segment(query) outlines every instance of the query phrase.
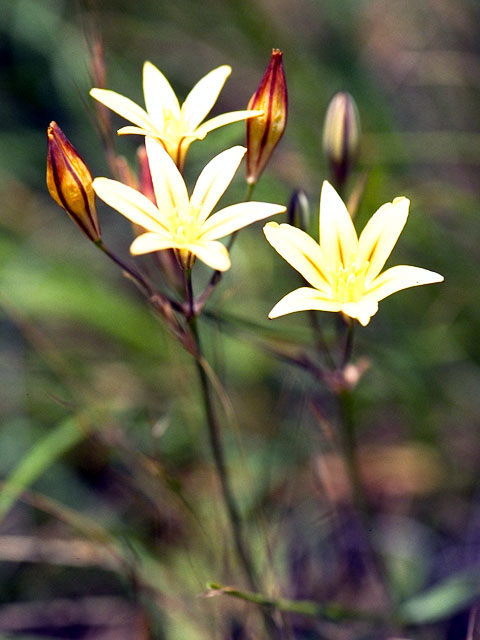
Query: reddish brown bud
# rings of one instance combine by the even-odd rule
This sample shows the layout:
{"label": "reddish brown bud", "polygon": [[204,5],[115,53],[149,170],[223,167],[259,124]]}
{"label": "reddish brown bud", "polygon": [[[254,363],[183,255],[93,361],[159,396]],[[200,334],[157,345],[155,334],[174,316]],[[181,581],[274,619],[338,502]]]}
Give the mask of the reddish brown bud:
{"label": "reddish brown bud", "polygon": [[155,204],[157,204],[154,192],[153,184],[147,155],[145,146],[143,145],[138,148],[137,155],[139,166],[139,172],[140,192],[151,200]]}
{"label": "reddish brown bud", "polygon": [[269,160],[285,129],[287,118],[287,91],[281,50],[273,49],[270,61],[266,71],[257,90],[248,103],[248,109],[257,110],[263,110],[263,115],[248,119],[246,124],[247,128],[247,183],[255,184]]}
{"label": "reddish brown bud", "polygon": [[101,233],[98,221],[95,203],[95,196],[92,186],[92,178],[88,168],[76,150],[55,122],[51,122],[47,130],[48,145],[47,152],[47,171],[46,178],[48,190],[53,199],[64,209],[90,240],[96,242],[100,240]]}

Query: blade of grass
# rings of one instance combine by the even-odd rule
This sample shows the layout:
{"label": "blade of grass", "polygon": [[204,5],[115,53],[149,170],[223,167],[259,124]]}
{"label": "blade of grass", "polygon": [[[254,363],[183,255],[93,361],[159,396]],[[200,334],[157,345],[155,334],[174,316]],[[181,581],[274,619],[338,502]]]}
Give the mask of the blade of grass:
{"label": "blade of grass", "polygon": [[447,618],[467,608],[480,594],[480,572],[469,570],[449,577],[444,581],[419,594],[403,603],[399,608],[398,613],[403,622],[407,624],[429,624]]}
{"label": "blade of grass", "polygon": [[224,595],[232,597],[265,607],[273,607],[278,610],[285,612],[337,621],[350,620],[364,620],[380,622],[386,622],[388,619],[388,613],[384,615],[361,610],[351,609],[336,603],[319,603],[308,600],[293,600],[282,598],[272,598],[262,595],[264,594],[238,590],[233,587],[221,585],[217,583],[208,583],[209,591],[202,595],[206,597],[210,597],[218,595]]}
{"label": "blade of grass", "polygon": [[93,429],[94,422],[88,416],[81,415],[71,416],[63,420],[46,435],[33,445],[31,449],[27,452],[7,478],[0,492],[0,523],[7,513],[24,490],[31,486],[52,464],[56,460],[66,452],[87,437]]}

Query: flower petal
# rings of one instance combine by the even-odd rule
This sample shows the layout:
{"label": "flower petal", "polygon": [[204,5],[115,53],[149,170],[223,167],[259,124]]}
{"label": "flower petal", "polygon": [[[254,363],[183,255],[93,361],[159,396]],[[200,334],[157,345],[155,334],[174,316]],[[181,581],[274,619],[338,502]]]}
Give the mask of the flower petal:
{"label": "flower petal", "polygon": [[117,135],[126,135],[131,134],[147,136],[146,135],[159,139],[160,139],[160,132],[156,129],[154,129],[152,123],[148,129],[132,126],[126,126],[121,128],[117,130]]}
{"label": "flower petal", "polygon": [[229,269],[231,265],[229,254],[227,248],[221,243],[217,241],[199,241],[199,242],[189,244],[186,248],[198,257],[203,262],[212,268],[219,271],[225,271]]}
{"label": "flower petal", "polygon": [[208,163],[199,176],[190,200],[191,207],[198,210],[197,218],[201,223],[207,218],[230,183],[246,151],[246,147],[236,146],[221,153],[215,157]]}
{"label": "flower petal", "polygon": [[349,266],[355,259],[358,247],[358,239],[353,223],[344,203],[333,187],[328,182],[324,180],[320,198],[320,217],[319,221],[320,233],[320,245],[326,261],[334,271],[343,266]]}
{"label": "flower petal", "polygon": [[232,205],[221,210],[209,217],[203,225],[202,230],[202,240],[215,240],[228,235],[256,221],[261,220],[276,214],[284,212],[286,209],[284,206],[275,204],[251,201]]}
{"label": "flower petal", "polygon": [[155,139],[147,137],[145,143],[156,200],[158,208],[164,218],[168,219],[169,214],[181,211],[185,211],[189,209],[189,201],[187,189],[183,178],[173,160],[164,148],[162,144]]}
{"label": "flower petal", "polygon": [[244,110],[242,111],[237,111],[225,113],[217,116],[205,122],[196,129],[195,130],[195,135],[197,139],[202,139],[211,131],[222,126],[235,122],[258,116],[263,115],[263,111],[259,110]]}
{"label": "flower petal", "polygon": [[95,99],[110,109],[124,118],[132,122],[143,129],[153,129],[153,124],[147,112],[130,99],[113,91],[104,89],[94,88],[90,90],[90,95]]}
{"label": "flower petal", "polygon": [[437,273],[418,267],[404,265],[400,265],[389,268],[373,280],[365,295],[366,299],[379,301],[396,292],[410,287],[441,282],[445,279]]}
{"label": "flower petal", "polygon": [[360,235],[359,246],[358,263],[368,261],[369,265],[366,274],[366,286],[379,274],[397,241],[400,234],[407,220],[410,201],[404,197],[399,197],[388,203],[381,206],[368,222]]}
{"label": "flower petal", "polygon": [[171,237],[167,233],[161,234],[154,232],[147,232],[135,238],[130,247],[130,253],[133,255],[139,255],[161,250],[172,248],[175,246]]}
{"label": "flower petal", "polygon": [[322,252],[319,245],[307,234],[301,230],[288,224],[279,224],[275,222],[268,222],[263,229],[264,233],[268,241],[277,252],[314,287],[327,294],[330,289],[328,278],[324,265],[324,260]]}
{"label": "flower petal", "polygon": [[282,298],[273,308],[268,315],[269,318],[274,318],[291,313],[308,310],[317,310],[335,312],[340,311],[341,307],[339,303],[326,299],[320,292],[315,289],[307,287],[302,287],[291,292]]}
{"label": "flower petal", "polygon": [[143,87],[145,103],[148,114],[157,129],[163,132],[166,130],[168,121],[173,119],[174,121],[178,122],[180,118],[180,106],[177,98],[169,82],[160,70],[154,65],[147,60],[143,67]]}
{"label": "flower petal", "polygon": [[120,182],[106,178],[100,177],[93,180],[93,188],[98,196],[111,207],[115,209],[131,221],[149,230],[162,234],[167,230],[165,226],[159,218],[159,212],[157,208],[148,198],[134,189]]}
{"label": "flower petal", "polygon": [[217,100],[219,94],[232,70],[230,66],[226,65],[222,65],[206,74],[203,78],[198,81],[187,96],[181,108],[182,121],[185,129],[185,133],[192,131],[201,123],[208,114]]}
{"label": "flower petal", "polygon": [[371,317],[378,311],[378,303],[374,300],[367,300],[363,299],[358,302],[344,303],[341,307],[341,311],[348,316],[359,321],[362,326],[366,326],[370,321]]}

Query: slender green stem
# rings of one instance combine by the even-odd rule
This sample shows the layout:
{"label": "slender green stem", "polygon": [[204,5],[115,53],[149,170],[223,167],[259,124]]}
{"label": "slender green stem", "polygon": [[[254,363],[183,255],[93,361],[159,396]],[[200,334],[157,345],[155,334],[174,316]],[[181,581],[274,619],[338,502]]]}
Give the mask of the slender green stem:
{"label": "slender green stem", "polygon": [[347,389],[340,392],[338,398],[339,398],[340,412],[343,429],[343,445],[346,464],[352,491],[353,503],[360,513],[366,514],[367,510],[367,502],[365,498],[360,470],[358,462],[357,449],[357,443],[353,403],[354,401],[352,391]]}
{"label": "slender green stem", "polygon": [[192,318],[195,314],[194,303],[193,287],[192,280],[192,274],[191,269],[183,272],[184,274],[185,289],[186,299],[188,314],[188,318]]}
{"label": "slender green stem", "polygon": [[335,370],[335,362],[331,354],[324,336],[322,329],[318,320],[318,315],[316,311],[310,309],[309,314],[310,322],[313,332],[318,352],[322,355],[328,367]]}
{"label": "slender green stem", "polygon": [[198,356],[195,361],[201,387],[202,399],[207,420],[210,447],[218,476],[227,513],[230,523],[237,553],[251,588],[256,589],[258,584],[253,565],[243,538],[240,513],[229,480],[219,424],[215,408],[211,385],[202,362],[203,358],[196,318],[191,315],[189,322],[196,344]]}
{"label": "slender green stem", "polygon": [[[185,274],[186,297],[187,303],[190,312],[187,318],[192,334],[195,345],[195,363],[200,382],[203,403],[207,422],[210,448],[219,480],[225,507],[232,531],[236,552],[245,574],[250,589],[258,591],[259,583],[250,554],[243,535],[240,512],[230,483],[222,440],[221,431],[215,407],[213,392],[211,384],[204,365],[204,358],[198,329],[195,304],[194,300],[191,276],[191,271]],[[280,639],[281,635],[273,616],[268,612],[262,611],[263,620],[268,637]]]}
{"label": "slender green stem", "polygon": [[280,611],[321,618],[334,621],[355,620],[359,620],[388,623],[391,617],[389,614],[383,615],[348,608],[336,603],[326,603],[322,604],[308,600],[293,600],[282,598],[275,599],[267,597],[260,593],[247,592],[236,589],[232,587],[224,586],[217,583],[208,583],[208,588],[219,593],[262,606],[274,607]]}
{"label": "slender green stem", "polygon": [[[346,462],[352,490],[354,505],[364,514],[366,510],[366,500],[364,494],[362,481],[358,461],[357,451],[356,430],[354,415],[354,401],[352,389],[345,388],[338,392],[339,408],[343,429],[343,443]],[[344,346],[339,368],[341,372],[350,361],[353,351],[355,319],[348,318],[348,323],[346,329]]]}
{"label": "slender green stem", "polygon": [[353,350],[354,339],[355,327],[355,320],[349,317],[348,321],[343,355],[340,368],[344,369],[349,362],[352,356]]}
{"label": "slender green stem", "polygon": [[[338,392],[339,409],[343,428],[342,432],[344,455],[351,487],[353,504],[363,524],[366,537],[372,529],[372,512],[368,497],[365,491],[359,462],[357,436],[354,407],[354,391],[349,388],[344,388]],[[386,601],[390,602],[390,596],[388,588],[388,582],[383,561],[380,555],[370,546],[371,552],[371,560],[385,595]],[[353,350],[355,320],[349,318],[345,339],[344,348],[341,364],[341,370],[350,362]]]}

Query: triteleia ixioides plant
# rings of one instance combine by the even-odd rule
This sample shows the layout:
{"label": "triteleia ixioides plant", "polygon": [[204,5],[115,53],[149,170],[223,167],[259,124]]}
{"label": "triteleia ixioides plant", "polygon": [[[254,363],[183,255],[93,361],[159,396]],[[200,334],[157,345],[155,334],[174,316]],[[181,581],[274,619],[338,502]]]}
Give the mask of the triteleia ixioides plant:
{"label": "triteleia ixioides plant", "polygon": [[[235,111],[205,121],[231,69],[219,66],[200,80],[181,105],[164,75],[150,63],[145,63],[143,76],[146,110],[113,91],[91,90],[108,125],[111,114],[100,102],[132,122],[118,132],[142,136],[120,141],[120,146],[139,141],[138,170],[116,154],[111,135],[102,137],[115,181],[102,177],[92,181],[91,174],[53,125],[49,135],[48,184],[53,197],[69,214],[98,248],[105,252],[137,286],[175,340],[192,356],[198,376],[200,393],[219,492],[211,492],[214,501],[221,495],[230,526],[226,529],[220,510],[198,511],[210,539],[226,541],[212,572],[225,565],[234,582],[237,564],[252,593],[246,600],[266,605],[266,634],[244,631],[250,637],[281,637],[274,626],[283,619],[275,612],[289,601],[261,600],[263,591],[276,592],[275,571],[267,570],[268,544],[262,552],[258,544],[254,510],[241,510],[229,474],[230,461],[240,460],[235,438],[224,439],[224,431],[235,424],[233,407],[223,386],[229,379],[227,366],[218,371],[209,362],[209,353],[224,354],[218,334],[231,329],[256,346],[311,375],[314,384],[302,386],[301,407],[310,406],[338,461],[346,489],[339,513],[346,513],[351,504],[370,515],[368,496],[363,497],[363,477],[358,465],[353,390],[371,365],[367,356],[352,360],[355,320],[365,326],[377,311],[379,300],[401,289],[444,280],[439,274],[413,266],[397,266],[381,272],[408,218],[409,201],[402,196],[380,207],[358,237],[348,210],[330,183],[323,184],[320,207],[320,243],[304,232],[311,227],[311,207],[301,187],[292,192],[285,224],[269,223],[263,228],[270,244],[308,281],[286,296],[270,311],[270,318],[303,310],[312,310],[305,319],[312,325],[301,333],[279,335],[255,323],[255,300],[266,293],[279,273],[270,274],[256,245],[244,245],[242,250],[250,251],[240,270],[224,283],[232,288],[206,308],[223,272],[231,267],[230,251],[236,230],[285,211],[284,205],[251,201],[252,193],[286,128],[287,94],[281,51],[273,50],[269,65],[246,111]],[[359,127],[355,105],[347,93],[333,99],[325,125],[324,147],[330,162],[332,182],[347,184],[358,147]],[[189,145],[219,126],[246,118],[247,149],[236,145],[215,155],[210,151],[194,187],[182,171]],[[133,256],[152,254],[148,258],[127,262],[103,245],[94,206],[95,195],[134,224],[123,223]],[[218,204],[234,178],[246,153],[247,169],[246,200],[223,208]],[[315,310],[341,312],[326,333]],[[194,408],[198,397],[190,393],[190,372],[179,400]],[[229,298],[245,296],[239,316],[227,309]],[[349,209],[353,212],[352,193],[363,194],[363,177],[349,190]],[[184,377],[183,360],[179,359],[171,378]],[[213,587],[217,594],[239,594],[236,588]],[[375,602],[374,622],[380,609],[391,610],[388,596],[385,605]],[[312,449],[312,463],[317,470],[322,452]],[[292,180],[306,166],[298,153],[298,170],[291,172]],[[156,482],[159,467],[152,455],[152,474]],[[236,550],[237,560],[226,556],[227,545]],[[278,460],[280,476],[285,468],[283,452]],[[288,408],[295,421],[300,403]],[[149,333],[144,344],[150,353],[152,340]],[[208,469],[208,492],[215,487]],[[305,611],[319,610],[312,600]],[[273,427],[278,422],[269,405]],[[319,611],[323,622],[325,609],[322,601]],[[291,600],[296,617],[302,612]],[[348,521],[341,516],[341,528],[346,528]],[[197,487],[186,497],[195,498]],[[335,396],[335,406],[325,394]],[[211,274],[198,260],[214,270]],[[322,385],[321,398],[315,385]],[[207,145],[197,145],[200,154]],[[279,584],[287,584],[281,574]],[[193,421],[199,412],[191,411]],[[338,434],[334,427],[338,416]]]}
{"label": "triteleia ixioides plant", "polygon": [[237,146],[220,153],[208,163],[201,173],[190,198],[182,175],[169,155],[158,141],[147,137],[146,147],[157,205],[141,193],[119,182],[105,178],[95,178],[93,185],[98,196],[128,219],[144,228],[146,232],[136,238],[130,248],[132,254],[137,255],[173,248],[184,269],[190,269],[196,257],[214,269],[225,272],[231,265],[228,249],[218,240],[254,222],[285,211],[285,206],[253,201],[234,204],[210,215],[214,208],[233,178],[246,151],[245,147]]}
{"label": "triteleia ixioides plant", "polygon": [[287,224],[267,223],[263,229],[268,241],[282,257],[302,275],[311,286],[297,289],[283,297],[268,314],[270,318],[305,310],[318,310],[342,313],[357,320],[365,326],[377,311],[379,301],[396,292],[409,287],[442,282],[443,275],[418,267],[403,265],[392,267],[380,273],[396,242],[407,220],[410,201],[404,197],[399,197],[379,208],[369,221],[358,238],[351,218],[343,202],[333,187],[325,180],[321,191],[319,222],[320,240],[319,244],[303,231]]}
{"label": "triteleia ixioides plant", "polygon": [[195,85],[181,105],[168,80],[156,66],[147,61],[143,67],[143,87],[146,110],[127,98],[113,91],[94,87],[89,94],[107,107],[135,125],[123,127],[117,131],[121,134],[139,134],[153,137],[160,141],[179,169],[183,169],[187,151],[193,141],[203,139],[211,131],[228,124],[261,115],[262,111],[251,111],[247,110],[224,113],[203,122],[214,105],[232,69],[227,65],[223,65],[209,72]]}

